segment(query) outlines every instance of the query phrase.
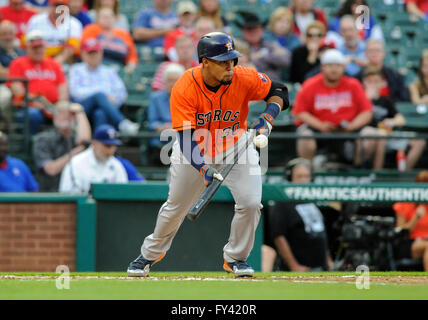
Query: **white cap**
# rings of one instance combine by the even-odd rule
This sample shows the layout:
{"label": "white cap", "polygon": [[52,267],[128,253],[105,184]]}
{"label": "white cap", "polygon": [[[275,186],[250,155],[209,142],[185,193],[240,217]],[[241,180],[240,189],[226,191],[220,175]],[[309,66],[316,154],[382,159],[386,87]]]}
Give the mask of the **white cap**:
{"label": "white cap", "polygon": [[329,49],[323,53],[321,57],[321,63],[322,65],[327,64],[345,64],[345,58],[344,56],[339,50],[335,49]]}
{"label": "white cap", "polygon": [[26,41],[29,42],[36,40],[44,40],[42,31],[40,30],[33,30],[26,34]]}
{"label": "white cap", "polygon": [[33,30],[26,34],[26,44],[32,47],[32,46],[43,45],[44,43],[44,39],[43,32],[39,30]]}
{"label": "white cap", "polygon": [[183,14],[187,12],[195,14],[197,12],[197,8],[195,4],[191,1],[181,1],[183,2],[179,2],[177,8],[177,14],[179,15]]}

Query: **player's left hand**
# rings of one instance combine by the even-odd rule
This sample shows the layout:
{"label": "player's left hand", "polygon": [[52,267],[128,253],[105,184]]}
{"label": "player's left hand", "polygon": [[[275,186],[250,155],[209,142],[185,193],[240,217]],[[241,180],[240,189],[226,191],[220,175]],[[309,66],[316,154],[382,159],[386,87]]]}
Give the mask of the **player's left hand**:
{"label": "player's left hand", "polygon": [[262,114],[261,114],[259,118],[253,122],[250,126],[250,129],[252,129],[256,130],[257,134],[264,134],[265,136],[269,136],[271,132],[273,125],[273,121],[274,121],[273,117],[268,114],[264,113]]}

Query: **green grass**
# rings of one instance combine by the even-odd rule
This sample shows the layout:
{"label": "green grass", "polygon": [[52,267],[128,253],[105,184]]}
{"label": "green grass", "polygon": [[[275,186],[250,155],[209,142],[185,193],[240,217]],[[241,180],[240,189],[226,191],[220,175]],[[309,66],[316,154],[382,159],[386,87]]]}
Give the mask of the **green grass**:
{"label": "green grass", "polygon": [[[49,279],[0,279],[0,299],[96,299],[114,299],[169,300],[247,300],[328,299],[340,300],[345,299],[379,300],[400,299],[428,299],[428,285],[414,284],[380,283],[371,282],[368,290],[357,290],[355,283],[327,282],[318,283],[310,282],[297,282],[281,280],[235,280],[232,276],[228,276],[224,279],[225,273],[212,272],[208,273],[184,272],[154,273],[148,278],[135,280],[117,279],[86,279],[82,278],[70,280],[70,290],[57,290],[55,278]],[[267,274],[257,273],[256,277],[285,276],[312,276],[317,277],[342,275],[357,275],[353,273],[339,273],[273,273]],[[385,273],[373,272],[370,276],[428,276],[428,273],[407,273],[389,272]],[[125,277],[126,273],[73,273],[70,275],[85,276]],[[25,276],[40,275],[58,277],[56,273],[0,273],[0,276],[8,275]],[[158,278],[159,277],[183,277],[210,277],[210,280],[178,280]],[[222,279],[215,280],[215,276]]]}

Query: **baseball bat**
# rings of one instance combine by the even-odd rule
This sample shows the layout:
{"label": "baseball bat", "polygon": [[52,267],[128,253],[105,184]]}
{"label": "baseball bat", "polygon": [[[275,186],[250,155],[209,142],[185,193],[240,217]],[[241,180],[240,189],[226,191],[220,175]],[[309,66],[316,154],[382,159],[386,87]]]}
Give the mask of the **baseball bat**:
{"label": "baseball bat", "polygon": [[[223,182],[213,178],[213,181],[202,193],[190,209],[187,214],[187,218],[192,221],[194,221],[200,216],[216,193]],[[227,164],[224,168],[220,173],[223,176],[224,180],[238,161],[240,156],[245,152],[249,145],[253,142],[256,130],[251,130],[249,134],[245,144],[234,156],[233,163]]]}

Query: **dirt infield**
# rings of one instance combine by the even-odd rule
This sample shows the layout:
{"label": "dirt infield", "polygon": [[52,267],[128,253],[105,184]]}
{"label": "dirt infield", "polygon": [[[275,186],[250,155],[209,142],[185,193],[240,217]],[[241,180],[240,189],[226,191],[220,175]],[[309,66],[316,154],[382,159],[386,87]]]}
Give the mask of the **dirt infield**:
{"label": "dirt infield", "polygon": [[[358,276],[355,275],[333,276],[257,276],[250,278],[235,278],[231,275],[219,276],[187,276],[150,276],[145,278],[141,278],[122,276],[70,276],[70,280],[89,279],[118,280],[137,281],[278,281],[318,283],[347,283],[354,284]],[[423,285],[428,285],[428,276],[370,276],[370,283],[387,284],[404,284],[408,285],[412,284]],[[32,275],[0,275],[0,280],[53,280],[58,278],[58,276]]]}

